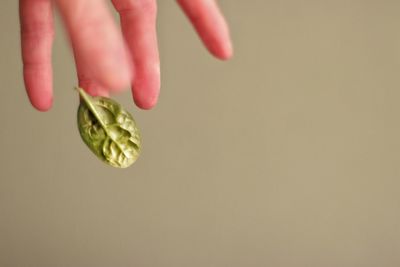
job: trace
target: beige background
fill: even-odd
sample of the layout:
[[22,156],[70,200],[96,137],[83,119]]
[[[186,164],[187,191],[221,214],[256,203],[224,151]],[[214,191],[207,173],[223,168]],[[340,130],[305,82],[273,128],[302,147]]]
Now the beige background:
[[75,84],[74,66],[63,32],[59,27],[54,53],[55,75],[55,104],[49,113],[37,113],[29,104],[22,86],[16,0],[2,0],[0,12],[1,47],[0,54],[0,112],[1,120],[0,135],[0,266],[80,267],[99,266],[147,266],[151,267],[242,266],[400,266],[400,77],[400,1],[354,0],[310,1],[284,0],[219,1],[231,25],[236,50],[235,58],[227,63],[218,62],[206,53],[185,18],[173,1],[159,1],[159,39],[162,63],[162,92],[159,107],[148,113],[133,107],[129,92],[116,97],[133,112],[142,130],[144,140],[143,155],[134,166],[126,170],[113,169],[98,161],[80,140],[75,121],[78,98],[72,88]]

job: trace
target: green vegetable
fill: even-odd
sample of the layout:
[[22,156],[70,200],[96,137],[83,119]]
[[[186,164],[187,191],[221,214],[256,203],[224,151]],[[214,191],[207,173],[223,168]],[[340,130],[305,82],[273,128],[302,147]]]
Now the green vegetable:
[[130,114],[121,107],[118,103],[111,99],[103,97],[92,97],[86,93],[82,88],[76,88],[81,96],[81,100],[77,115],[79,132],[83,140],[96,156],[103,161],[114,167],[125,168],[134,163],[139,156],[141,144],[139,131],[133,118]]

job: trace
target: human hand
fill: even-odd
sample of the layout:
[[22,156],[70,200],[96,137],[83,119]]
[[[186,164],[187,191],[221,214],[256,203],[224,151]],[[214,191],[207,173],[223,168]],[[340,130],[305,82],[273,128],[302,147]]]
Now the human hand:
[[[40,111],[45,111],[51,108],[52,102],[52,77],[51,52],[54,35],[53,16],[53,4],[59,10],[71,41],[75,59],[79,85],[87,90],[90,94],[107,96],[111,92],[117,92],[127,86],[131,85],[133,98],[138,107],[145,109],[151,109],[156,103],[159,95],[160,79],[160,69],[156,30],[156,17],[157,7],[156,0],[111,0],[114,6],[120,15],[122,33],[118,29],[104,0],[20,0],[21,40],[24,78],[26,90],[33,106]],[[176,0],[188,17],[207,48],[216,58],[227,59],[232,56],[232,48],[227,25],[214,0]]]

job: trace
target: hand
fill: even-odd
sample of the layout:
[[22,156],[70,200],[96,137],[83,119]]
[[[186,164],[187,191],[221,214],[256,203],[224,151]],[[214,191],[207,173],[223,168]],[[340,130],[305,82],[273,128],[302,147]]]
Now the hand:
[[[107,96],[110,92],[117,92],[131,84],[133,97],[138,107],[145,109],[150,109],[156,104],[160,88],[159,58],[156,31],[156,0],[112,0],[113,5],[120,14],[122,33],[118,29],[104,0],[20,0],[20,10],[22,53],[25,86],[30,100],[33,106],[40,111],[45,111],[51,108],[52,102],[52,78],[51,51],[54,34],[53,17],[53,3],[58,9],[62,17],[72,44],[76,65],[79,85],[87,90],[90,94]],[[227,59],[233,54],[227,25],[217,6],[215,0],[177,0],[179,4],[188,17],[207,48],[216,58]]]

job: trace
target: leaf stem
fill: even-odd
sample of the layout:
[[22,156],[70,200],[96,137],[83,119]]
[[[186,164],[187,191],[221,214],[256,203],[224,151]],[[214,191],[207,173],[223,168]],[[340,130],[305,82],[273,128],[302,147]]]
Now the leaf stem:
[[75,88],[79,93],[82,98],[89,109],[93,114],[106,132],[108,133],[106,125],[103,122],[101,116],[97,110],[95,106],[92,101],[92,97],[87,94],[82,88],[76,87]]

